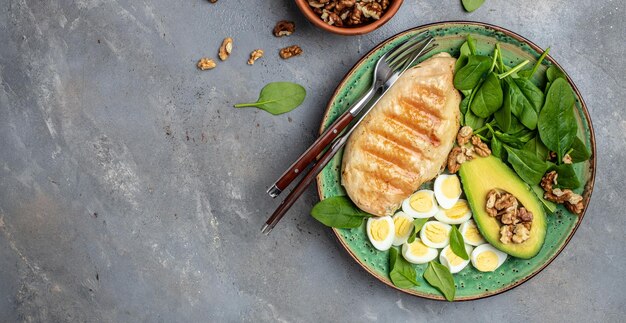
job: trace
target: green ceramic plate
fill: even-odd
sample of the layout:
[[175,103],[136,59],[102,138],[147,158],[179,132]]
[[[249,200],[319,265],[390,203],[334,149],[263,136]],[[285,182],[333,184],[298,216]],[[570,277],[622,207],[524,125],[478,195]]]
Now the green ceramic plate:
[[[482,54],[490,54],[496,42],[500,43],[505,62],[511,66],[528,58],[533,64],[543,51],[536,45],[515,33],[496,26],[473,22],[443,22],[418,27],[401,33],[385,41],[371,51],[360,60],[344,78],[331,98],[323,119],[320,131],[331,124],[370,85],[376,60],[400,41],[425,30],[429,30],[438,44],[437,50],[430,53],[425,59],[437,52],[446,51],[458,57],[458,50],[469,32],[476,40],[478,51]],[[530,279],[548,265],[563,249],[572,237],[583,218],[570,213],[560,205],[555,215],[548,215],[548,229],[545,243],[537,256],[529,260],[510,258],[494,273],[482,273],[469,266],[454,276],[457,287],[456,300],[470,300],[491,296],[511,289]],[[394,288],[388,277],[388,252],[381,252],[374,249],[369,242],[363,224],[359,229],[334,229],[338,240],[352,258],[356,261],[368,272],[384,283]],[[567,77],[577,96],[576,106],[579,135],[584,141],[593,153],[592,158],[584,164],[580,164],[577,170],[585,183],[578,193],[582,193],[587,206],[593,188],[596,160],[594,134],[590,118],[584,102],[572,80]],[[342,157],[340,152],[317,178],[320,199],[346,194],[340,183],[340,169]],[[441,294],[425,282],[421,276],[427,265],[415,265],[421,286],[410,289],[399,289],[404,292],[426,298],[443,300]],[[542,75],[535,80],[540,83],[548,66],[553,65],[562,70],[562,68],[549,56],[536,75]]]

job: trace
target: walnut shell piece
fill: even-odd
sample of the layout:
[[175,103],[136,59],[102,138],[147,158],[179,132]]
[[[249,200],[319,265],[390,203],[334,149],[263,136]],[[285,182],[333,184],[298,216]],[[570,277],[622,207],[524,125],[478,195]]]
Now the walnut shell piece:
[[223,61],[227,60],[232,51],[233,45],[233,39],[229,37],[228,37],[223,40],[223,41],[219,49],[218,55],[221,60]]
[[208,70],[212,69],[216,67],[216,64],[214,60],[207,58],[202,58],[198,61],[197,66],[200,70]]
[[273,35],[276,37],[288,36],[295,32],[295,23],[291,21],[283,20],[279,21],[279,23],[278,21],[273,30]]
[[262,49],[257,49],[251,52],[249,60],[247,62],[248,65],[253,65],[255,62],[257,60],[263,56],[264,52]]
[[293,45],[281,49],[279,52],[280,57],[284,59],[287,59],[302,54],[302,49],[297,45]]

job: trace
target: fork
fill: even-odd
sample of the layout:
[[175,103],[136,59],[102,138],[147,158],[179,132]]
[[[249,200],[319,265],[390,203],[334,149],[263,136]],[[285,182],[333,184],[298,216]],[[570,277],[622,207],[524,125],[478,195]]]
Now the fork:
[[[289,209],[302,194],[308,186],[334,156],[345,144],[350,135],[381,98],[400,76],[407,69],[421,56],[431,51],[437,45],[427,48],[434,39],[429,36],[423,40],[417,41],[415,36],[386,53],[377,62],[374,73],[375,77],[373,84],[369,91],[358,100],[356,104],[345,113],[329,127],[333,139],[338,137],[338,133],[347,128],[346,132],[339,137],[319,159],[268,219],[261,229],[261,233],[268,234],[286,213]],[[297,165],[317,143],[310,147],[290,169]],[[295,168],[294,173],[289,178],[289,184],[297,176],[299,169]],[[320,147],[320,151],[325,149],[332,139],[325,145]],[[382,94],[372,100],[381,89]],[[312,160],[317,153],[312,153]],[[349,121],[340,121],[345,118]],[[343,127],[337,126],[345,123]],[[322,136],[330,131],[328,129]],[[356,118],[354,122],[350,121]]]
[[[374,96],[389,80],[392,85],[400,74],[412,64],[415,59],[418,48],[425,49],[432,40],[427,31],[425,31],[409,38],[405,41],[383,55],[377,62],[374,73],[374,80],[368,90],[348,109],[328,127],[320,137],[291,165],[267,191],[270,196],[274,198],[278,195],[293,182],[302,171],[305,168],[314,161],[317,156],[334,140],[338,137],[341,133],[374,97]],[[433,48],[430,48],[422,54],[425,54]],[[422,46],[425,41],[426,45]]]

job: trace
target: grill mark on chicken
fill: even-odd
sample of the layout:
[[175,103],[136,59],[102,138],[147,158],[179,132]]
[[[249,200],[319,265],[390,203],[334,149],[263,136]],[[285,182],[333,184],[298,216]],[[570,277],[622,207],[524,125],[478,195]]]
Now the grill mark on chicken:
[[413,136],[417,137],[416,140],[420,139],[436,147],[440,145],[440,140],[436,135],[432,133],[432,128],[428,128],[421,125],[419,126],[414,125],[411,121],[406,118],[400,116],[394,115],[387,115],[386,122],[388,123],[392,123],[391,127],[399,127],[405,129],[410,132]]
[[388,128],[374,128],[369,131],[373,135],[384,139],[384,141],[390,145],[396,145],[407,151],[417,153],[421,156],[425,158],[423,149],[416,145],[414,141],[409,140],[401,136],[399,136],[397,132],[391,132],[386,129]]
[[[411,184],[405,180],[405,177],[401,176],[396,176],[389,178],[383,179],[377,176],[370,176],[370,180],[379,184],[383,186],[389,193],[400,194],[407,194],[411,193],[407,189]],[[365,175],[376,175],[377,173],[371,170],[363,168],[359,166],[354,169],[362,172],[364,176]]]
[[412,168],[411,159],[410,155],[405,152],[393,151],[399,155],[397,157],[392,155],[389,150],[384,150],[374,147],[368,147],[363,149],[363,152],[367,154],[368,156],[384,161],[392,166],[404,171]]

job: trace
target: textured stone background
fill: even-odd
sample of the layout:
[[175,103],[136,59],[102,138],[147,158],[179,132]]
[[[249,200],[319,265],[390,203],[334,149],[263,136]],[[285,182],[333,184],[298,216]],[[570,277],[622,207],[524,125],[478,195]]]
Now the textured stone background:
[[[8,0],[0,2],[0,321],[172,322],[177,321],[465,321],[623,321],[626,315],[625,188],[623,165],[626,158],[626,52],[624,43],[626,7],[622,0],[574,1],[489,1],[474,14],[464,13],[458,0],[407,0],[391,23],[368,35],[348,38],[324,33],[305,22],[292,1],[222,0],[213,5],[205,1]],[[452,304],[406,296],[376,281],[341,250],[330,231],[310,219],[307,212],[318,199],[311,187],[269,238],[257,233],[265,218],[279,202],[265,196],[265,189],[315,137],[323,110],[335,86],[358,58],[384,39],[407,28],[439,20],[475,20],[497,24],[526,36],[543,47],[552,46],[552,55],[566,68],[586,99],[596,130],[598,149],[598,174],[593,199],[581,228],[563,253],[543,272],[520,287],[499,296],[478,301]],[[253,109],[235,110],[231,104],[254,99],[263,84],[281,79],[304,84],[309,94],[302,107],[286,115],[274,116]],[[232,58],[212,71],[199,72],[194,66],[199,56],[214,56],[222,38],[230,35],[236,41]],[[279,19],[295,19],[298,30],[292,37],[276,39],[269,32]],[[306,54],[287,62],[277,58],[278,47],[299,43]],[[250,50],[263,47],[268,54],[252,67],[245,65]]]

